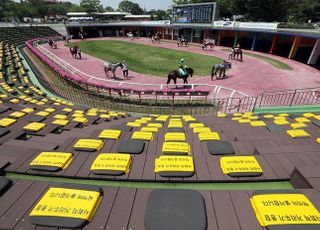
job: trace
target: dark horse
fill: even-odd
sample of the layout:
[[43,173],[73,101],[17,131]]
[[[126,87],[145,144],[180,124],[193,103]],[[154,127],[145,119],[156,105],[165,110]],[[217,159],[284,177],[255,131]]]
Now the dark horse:
[[185,38],[178,38],[177,43],[178,47],[183,47],[184,44],[187,48],[189,44],[189,43],[187,39]]
[[181,76],[181,73],[180,75],[179,70],[175,70],[169,73],[168,75],[167,86],[171,81],[172,80],[173,80],[175,85],[176,85],[177,79],[183,79],[184,83],[183,81],[184,84],[188,84],[188,79],[189,77],[193,77],[194,73],[194,70],[191,68],[186,68],[187,75]]

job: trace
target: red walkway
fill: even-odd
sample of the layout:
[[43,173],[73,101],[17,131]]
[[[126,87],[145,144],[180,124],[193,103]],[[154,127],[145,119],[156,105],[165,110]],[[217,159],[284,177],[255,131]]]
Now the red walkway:
[[[233,67],[228,73],[228,79],[210,81],[210,77],[195,77],[190,80],[190,84],[204,84],[219,85],[237,90],[251,96],[256,95],[264,91],[272,91],[293,89],[300,88],[307,88],[320,86],[320,71],[301,63],[288,59],[266,54],[258,53],[261,55],[267,56],[285,63],[292,67],[292,70],[280,70],[261,60],[244,55],[244,62],[232,61]],[[64,46],[62,42],[58,42],[58,49],[50,49],[47,44],[44,47],[77,69],[89,75],[102,79],[106,79],[103,69],[103,61],[89,55],[83,54],[83,60],[75,59],[70,55],[69,48]],[[150,40],[144,38],[136,39],[132,41],[125,38],[102,38],[105,40],[109,39],[120,40],[148,45],[158,46],[172,49],[176,49],[224,58],[228,56],[228,52],[221,50],[225,47],[215,47],[213,51],[204,51],[199,47],[188,47],[178,48],[176,44],[172,43],[164,42],[160,44],[152,44]],[[129,82],[144,84],[166,84],[166,78],[141,74],[130,71],[130,79],[125,81]],[[116,85],[116,84],[95,79],[91,79],[90,82],[97,82],[110,85]],[[117,72],[117,76],[122,76],[120,68]],[[150,87],[140,85],[131,88],[139,87],[150,88]],[[124,82],[121,78],[120,82]]]

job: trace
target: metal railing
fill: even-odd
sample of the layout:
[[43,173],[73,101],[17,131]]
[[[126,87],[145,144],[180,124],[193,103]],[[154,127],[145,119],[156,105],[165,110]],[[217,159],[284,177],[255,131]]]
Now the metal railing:
[[265,92],[257,96],[257,98],[255,108],[267,107],[286,106],[296,106],[311,105],[315,105],[320,104],[320,87],[315,88],[298,89],[283,91],[269,92]]

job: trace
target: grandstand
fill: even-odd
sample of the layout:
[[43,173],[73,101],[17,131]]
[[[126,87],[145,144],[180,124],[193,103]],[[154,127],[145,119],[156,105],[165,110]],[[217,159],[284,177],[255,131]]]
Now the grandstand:
[[[319,90],[316,85],[310,85],[310,89],[296,89],[251,95],[223,86],[204,84],[191,84],[186,89],[166,88],[156,83],[146,88],[138,82],[134,84],[111,81],[104,82],[74,66],[46,46],[48,39],[55,39],[59,45],[58,51],[62,50],[62,36],[50,27],[0,27],[0,229],[138,229],[231,230],[242,229],[249,230],[320,229],[320,179]],[[319,71],[308,66],[302,71],[319,76]],[[293,62],[299,68],[305,64]],[[289,70],[277,70],[282,73]]]

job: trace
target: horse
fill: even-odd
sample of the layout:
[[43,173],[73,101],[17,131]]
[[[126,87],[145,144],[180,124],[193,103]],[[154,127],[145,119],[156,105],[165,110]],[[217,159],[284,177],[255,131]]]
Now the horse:
[[189,77],[193,77],[194,73],[194,70],[191,68],[186,68],[187,75],[180,76],[182,75],[180,74],[179,70],[175,70],[169,73],[168,75],[167,86],[171,81],[171,79],[172,81],[173,79],[175,86],[178,78],[180,79],[183,79],[184,83],[183,81],[184,84],[188,84],[188,79]]
[[160,37],[158,33],[156,33],[154,37],[154,42],[156,42],[160,43]]
[[178,47],[183,47],[184,44],[186,48],[187,46],[188,48],[189,43],[187,39],[183,38],[178,38],[177,43]]
[[204,50],[208,48],[208,46],[212,49],[213,49],[215,45],[215,41],[213,40],[214,41],[210,40],[204,40],[202,43],[202,49]]
[[49,39],[48,43],[51,48],[57,49],[57,44],[54,40],[50,39]]
[[[212,70],[211,76],[211,80],[213,81],[213,77],[216,77],[217,81],[219,79],[222,79],[226,77],[226,73],[225,75],[227,69],[231,69],[232,68],[232,64],[229,62],[221,62],[223,63],[213,65]],[[219,77],[217,74],[218,70],[219,72]]]
[[131,38],[129,39],[134,40],[134,35],[130,32],[128,33],[127,34],[128,38]]
[[118,67],[123,68],[123,64],[120,62],[116,63],[105,63],[104,66],[104,71],[107,77],[109,76],[109,71],[111,71],[113,75],[113,78],[116,78],[116,76],[115,72]]
[[77,51],[76,47],[72,48],[70,46],[70,49],[69,49],[72,56],[76,59],[77,57]]
[[68,36],[63,36],[63,41],[69,43],[69,42],[73,37],[73,35],[66,35]]
[[234,48],[233,51],[233,59],[237,58],[235,59],[239,60],[239,54],[240,56],[240,61],[243,61],[243,52],[241,48]]

